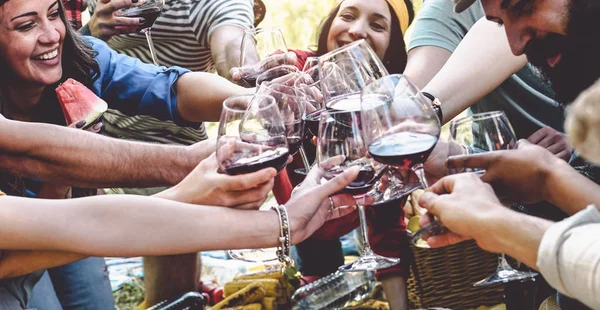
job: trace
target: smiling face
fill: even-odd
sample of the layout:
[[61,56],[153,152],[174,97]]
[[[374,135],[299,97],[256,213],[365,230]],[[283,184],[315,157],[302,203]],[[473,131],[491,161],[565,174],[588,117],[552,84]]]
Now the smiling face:
[[600,38],[596,35],[600,26],[599,17],[600,12],[599,5],[592,0],[482,0],[483,5],[487,19],[504,25],[512,52],[516,55],[525,54],[532,65],[538,68],[542,74],[552,85],[558,100],[563,103],[569,103],[582,91],[593,83],[600,75]]
[[390,38],[392,21],[391,14],[388,4],[385,0],[371,0],[367,1],[359,0],[345,0],[341,5],[330,27],[327,38],[327,50],[330,51],[343,46],[347,44],[364,38],[373,49],[380,59],[383,59],[390,43]]
[[60,17],[59,5],[57,0],[9,0],[0,7],[0,56],[5,63],[0,66],[6,68],[12,73],[3,73],[9,75],[9,80],[27,84],[48,85],[58,82],[62,75],[62,51],[66,28]]

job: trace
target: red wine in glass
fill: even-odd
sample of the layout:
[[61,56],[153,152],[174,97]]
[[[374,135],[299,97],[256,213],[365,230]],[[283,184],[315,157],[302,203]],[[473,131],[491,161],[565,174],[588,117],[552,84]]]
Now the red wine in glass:
[[321,113],[325,110],[321,109],[310,113],[308,114],[304,117],[305,123],[305,129],[310,133],[309,138],[309,140],[312,140],[312,136],[318,136],[319,126],[320,117]]
[[378,180],[380,176],[375,174],[375,171],[372,166],[363,166],[360,170],[358,175],[356,179],[347,186],[346,186],[342,192],[348,194],[355,196],[363,195],[370,191]]
[[375,160],[384,164],[401,168],[408,169],[414,166],[425,162],[437,143],[438,137],[430,134],[410,132],[399,132],[383,136],[373,141],[369,148],[369,152]]
[[287,139],[289,150],[289,154],[293,155],[297,153],[302,143],[302,138],[299,136],[294,136],[290,137],[287,137]]
[[[258,77],[260,74],[260,72],[252,72],[254,73],[250,73],[242,74],[240,85],[247,88],[251,88],[256,87],[256,81]],[[244,68],[241,68],[241,69],[243,73]]]
[[251,157],[247,157],[247,153],[241,152],[234,152],[227,161],[223,163],[225,173],[232,175],[237,175],[255,172],[270,167],[274,168],[279,172],[285,167],[289,156],[289,152],[287,148],[276,148],[278,149],[266,151],[259,155]]
[[161,14],[161,9],[157,7],[146,7],[140,6],[139,9],[132,9],[124,12],[122,16],[125,17],[137,17],[144,18],[145,22],[141,25],[139,29],[146,29],[152,27],[156,20]]

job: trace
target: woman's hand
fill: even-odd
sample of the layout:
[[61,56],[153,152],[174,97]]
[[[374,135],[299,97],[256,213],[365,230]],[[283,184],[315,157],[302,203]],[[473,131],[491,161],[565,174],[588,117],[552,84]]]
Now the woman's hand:
[[232,176],[220,173],[216,153],[214,153],[201,162],[185,179],[175,186],[160,193],[154,196],[186,203],[219,206],[232,207],[240,209],[257,209],[263,204],[272,188],[277,171],[273,168],[267,168],[256,172]]
[[[487,228],[496,221],[501,221],[503,217],[498,214],[511,211],[501,205],[491,186],[483,182],[476,174],[468,173],[446,176],[430,187],[419,199],[419,205],[425,208],[430,213],[438,217],[451,232],[441,235],[430,237],[426,240],[431,247],[441,247],[461,242],[470,239],[475,239],[484,250],[491,250],[490,246],[486,240]],[[420,223],[421,227],[425,226],[431,219],[427,216],[422,216]]]
[[110,39],[114,35],[138,32],[140,27],[144,24],[143,18],[135,17],[123,17],[115,16],[114,13],[122,9],[131,7],[140,0],[99,0],[94,13],[90,18],[88,26],[92,35],[93,36],[106,41]]
[[244,76],[252,76],[256,77],[262,73],[272,68],[282,65],[287,65],[285,64],[294,65],[297,61],[297,57],[293,52],[289,52],[285,54],[273,54],[269,56],[255,64],[250,66],[240,67],[235,67],[231,68],[229,73],[231,77],[231,81],[239,85],[246,86],[243,80]]
[[531,144],[525,140],[519,140],[517,150],[495,151],[471,155],[455,156],[448,159],[447,163],[448,169],[481,168],[486,170],[481,180],[492,185],[497,195],[502,199],[511,202],[534,203],[548,199],[548,194],[545,190],[547,182],[553,170],[568,165],[549,151],[539,146]]
[[[331,158],[329,162],[323,163],[314,167],[309,173],[303,183],[295,190],[291,199],[286,204],[290,220],[292,240],[293,244],[299,243],[309,237],[327,221],[347,215],[355,210],[355,200],[351,195],[345,194],[336,194],[350,183],[356,179],[360,170],[359,166],[348,169],[341,174],[328,181],[322,181],[322,178],[328,165],[333,166],[342,162],[343,158]],[[331,201],[328,197],[332,199],[334,208],[332,209]]]

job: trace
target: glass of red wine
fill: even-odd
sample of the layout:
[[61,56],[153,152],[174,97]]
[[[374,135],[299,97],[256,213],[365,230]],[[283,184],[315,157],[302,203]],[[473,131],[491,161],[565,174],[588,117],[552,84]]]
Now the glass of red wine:
[[365,40],[362,39],[349,44],[329,52],[319,57],[317,67],[319,71],[319,78],[324,98],[327,102],[338,96],[343,96],[352,93],[359,93],[366,86],[372,82],[389,74],[379,58]]
[[151,33],[151,28],[161,13],[164,4],[164,0],[144,0],[130,7],[119,10],[115,14],[116,16],[129,17],[135,17],[144,18],[145,22],[140,27],[141,31],[145,34],[154,66],[159,66],[156,56],[156,54],[152,40]]
[[[358,166],[360,171],[356,179],[341,191],[354,196],[359,212],[361,237],[363,243],[362,247],[363,251],[357,260],[340,268],[340,270],[349,272],[380,269],[389,267],[399,263],[400,259],[383,257],[376,254],[372,251],[369,244],[366,218],[364,207],[369,204],[369,192],[373,191],[379,179],[385,170],[385,166],[375,161],[369,157],[368,150],[360,130],[361,123],[359,111],[322,111],[319,126],[319,133],[317,141],[317,162],[325,171],[322,182],[326,182],[347,169]],[[329,163],[333,161],[338,161],[343,157],[343,162],[333,166]]]
[[[510,123],[504,112],[500,111],[495,111],[491,112],[481,113],[453,120],[450,125],[449,146],[459,146],[452,149],[458,149],[469,154],[515,149],[517,144],[516,136]],[[474,286],[485,286],[500,283],[506,283],[512,281],[534,280],[538,273],[515,270],[506,262],[505,255],[501,253],[498,257],[498,265],[494,274],[474,284]],[[485,170],[454,170],[450,169],[449,173],[456,173],[473,172],[479,174],[483,174]]]
[[[361,116],[364,124],[363,128],[365,137],[368,142],[369,153],[375,160],[388,165],[393,169],[414,171],[424,189],[429,188],[425,177],[424,164],[437,143],[440,132],[440,123],[430,103],[413,84],[405,77],[401,75],[390,75],[373,82],[364,88],[361,95]],[[420,236],[421,230],[415,234]]]
[[[254,172],[266,168],[271,167],[279,171],[285,167],[289,157],[289,150],[286,135],[286,127],[276,102],[272,96],[258,94],[229,97],[224,103],[219,125],[216,156],[221,170],[230,175],[236,175]],[[229,255],[235,259],[252,262],[259,262],[276,260],[275,249],[271,251],[260,249],[252,249],[248,250],[229,250]]]
[[288,51],[286,43],[281,30],[277,28],[254,28],[252,29],[246,29],[242,38],[240,54],[240,61],[241,85],[245,87],[257,87],[256,83],[258,76],[262,74],[265,70],[282,65],[291,65],[285,56]]
[[269,69],[260,74],[256,79],[256,87],[259,88],[262,83],[272,81],[290,74],[299,72],[297,67],[290,65],[282,65]]

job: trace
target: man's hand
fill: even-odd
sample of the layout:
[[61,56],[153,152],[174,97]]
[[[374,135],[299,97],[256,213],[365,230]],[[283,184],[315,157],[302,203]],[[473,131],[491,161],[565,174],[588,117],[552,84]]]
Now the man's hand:
[[450,157],[447,162],[448,169],[481,168],[486,170],[481,179],[485,182],[490,183],[500,198],[511,202],[534,203],[549,199],[545,190],[547,181],[553,169],[560,166],[560,159],[544,148],[530,143],[525,140],[519,140],[517,149],[511,150],[496,151],[477,154]]
[[531,143],[537,145],[546,149],[558,157],[568,162],[572,154],[572,148],[566,136],[563,134],[548,126],[545,126],[530,136],[527,140]]
[[267,168],[256,172],[245,174],[232,176],[220,173],[216,155],[214,152],[211,156],[204,160],[181,182],[177,185],[156,195],[157,197],[164,198],[186,203],[219,206],[232,207],[240,209],[257,209],[263,204],[272,188],[277,171],[273,168]]
[[245,77],[251,76],[255,78],[259,76],[262,73],[272,68],[277,67],[281,65],[293,65],[298,61],[296,56],[293,52],[289,52],[285,54],[274,54],[269,56],[255,64],[250,66],[239,67],[235,67],[231,69],[229,73],[231,77],[231,81],[240,85],[248,87],[253,87],[256,85],[244,85],[247,84],[244,80]]
[[88,26],[92,35],[93,36],[106,41],[114,35],[138,32],[140,27],[144,24],[145,20],[143,18],[135,17],[123,17],[115,16],[115,12],[121,9],[131,7],[140,0],[99,0],[95,10],[88,23]]
[[[482,181],[476,174],[468,173],[446,176],[430,187],[419,199],[419,205],[427,209],[429,213],[438,217],[451,232],[442,235],[429,237],[426,242],[432,247],[441,247],[461,242],[470,239],[475,239],[482,249],[491,250],[485,238],[487,232],[486,227],[494,221],[501,221],[503,217],[497,217],[498,213],[510,211],[502,206],[491,187]],[[419,224],[423,226],[430,222],[429,217],[423,216]]]

